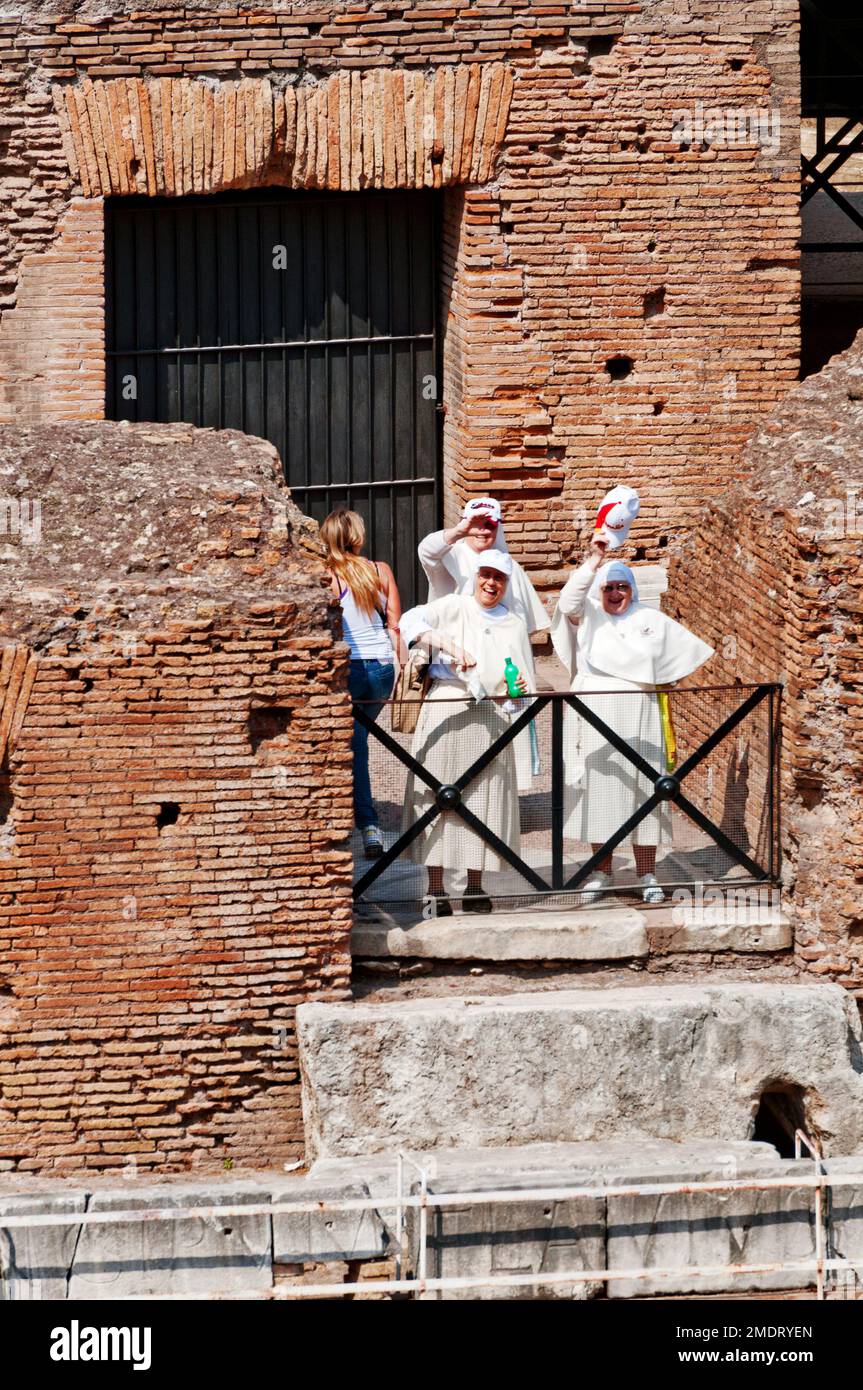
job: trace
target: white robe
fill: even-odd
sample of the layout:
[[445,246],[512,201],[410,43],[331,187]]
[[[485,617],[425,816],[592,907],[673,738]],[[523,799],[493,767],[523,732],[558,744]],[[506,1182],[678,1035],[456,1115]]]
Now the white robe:
[[[508,727],[508,715],[501,706],[485,699],[474,700],[462,675],[454,671],[449,679],[434,681],[422,706],[412,744],[411,754],[444,784],[454,782]],[[403,614],[401,627],[405,640],[410,642],[418,631],[429,629],[446,634],[470,654],[477,664],[474,673],[486,695],[506,695],[504,667],[508,655],[523,672],[530,655],[529,637],[523,621],[511,612],[497,618],[485,612],[471,595],[450,595]],[[505,867],[499,856],[453,812],[442,812],[410,846],[407,856],[420,865],[455,870],[498,870]],[[513,744],[509,744],[466,789],[463,803],[517,854],[520,842],[518,792]],[[418,778],[409,773],[406,784],[402,829],[407,830],[434,802],[434,793]]]
[[[418,546],[418,556],[429,582],[429,602],[453,593],[474,593],[477,553],[464,538],[450,545],[444,540],[444,533],[442,529],[425,537]],[[532,583],[519,563],[513,559],[513,572],[501,601],[511,612],[521,618],[530,634],[550,629],[551,620]],[[530,790],[533,779],[540,771],[536,733],[532,725],[516,739],[516,762],[519,790]],[[530,689],[535,691],[536,681],[532,650],[528,662],[522,669]],[[498,526],[495,548],[510,554],[502,526]]]
[[[665,772],[665,747],[656,688],[689,676],[711,656],[714,650],[664,613],[635,601],[619,619],[605,613],[595,585],[596,571],[586,562],[571,575],[561,594],[553,617],[552,638],[555,650],[570,674],[572,690],[658,772]],[[575,712],[567,711],[564,728],[565,772],[565,836],[587,844],[599,844],[607,840],[652,793],[651,783],[637,772],[633,764],[609,745],[605,738]],[[643,819],[624,844],[657,845],[671,839],[671,817],[665,804]]]

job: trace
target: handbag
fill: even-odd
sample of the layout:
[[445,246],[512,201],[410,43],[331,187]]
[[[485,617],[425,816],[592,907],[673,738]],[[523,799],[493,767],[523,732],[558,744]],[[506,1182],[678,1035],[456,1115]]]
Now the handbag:
[[430,686],[430,662],[424,656],[410,658],[401,668],[394,688],[390,706],[391,716],[391,730],[396,733],[411,734],[415,731],[421,706]]

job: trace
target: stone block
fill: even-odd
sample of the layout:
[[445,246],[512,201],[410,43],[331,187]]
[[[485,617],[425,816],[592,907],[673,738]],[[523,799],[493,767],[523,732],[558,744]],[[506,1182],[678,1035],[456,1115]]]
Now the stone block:
[[241,1206],[269,1202],[267,1187],[199,1182],[96,1192],[90,1200],[89,1211],[142,1211],[141,1221],[84,1225],[72,1265],[68,1296],[72,1299],[112,1299],[125,1296],[194,1295],[264,1290],[272,1286],[272,1236],[270,1215],[171,1218],[155,1219],[151,1213],[158,1209],[206,1206]]
[[[814,1194],[809,1188],[644,1195],[607,1198],[607,1258],[609,1271],[648,1268],[682,1270],[696,1266],[711,1270],[728,1265],[763,1265],[815,1260]],[[814,1270],[739,1275],[727,1274],[676,1274],[636,1280],[611,1280],[608,1287],[609,1297],[616,1298],[662,1294],[749,1292],[810,1287],[815,1284]],[[777,1161],[772,1164],[707,1165],[689,1172],[688,1181],[698,1183],[724,1179],[752,1180],[812,1175],[812,1162]],[[678,1172],[659,1169],[627,1180],[639,1185],[686,1181]]]
[[83,1191],[57,1192],[44,1190],[27,1195],[0,1195],[0,1301],[66,1299],[70,1267],[81,1227],[74,1224],[50,1225],[24,1228],[3,1226],[3,1219],[15,1215],[45,1216],[55,1212],[59,1214],[84,1212],[87,1202],[87,1193]]
[[297,1010],[308,1151],[315,1157],[371,1154],[409,1144],[415,1150],[456,1147],[488,1147],[575,1140],[712,1138],[727,1141],[749,1139],[762,1092],[779,1084],[800,1087],[806,1118],[816,1132],[828,1135],[831,1152],[842,1155],[863,1148],[863,1079],[856,1069],[862,1031],[853,1001],[839,986],[818,984],[730,984],[593,989],[475,998],[424,998],[392,1004],[308,1003]]
[[475,914],[455,913],[452,918],[419,922],[407,928],[384,921],[359,920],[352,930],[352,950],[355,957],[406,957],[433,959],[499,961],[516,960],[616,960],[647,956],[648,944],[643,915],[631,907],[609,908],[586,917],[570,912],[545,911],[497,913],[477,923]]
[[[389,1241],[382,1218],[373,1210],[341,1212],[305,1212],[273,1214],[273,1258],[275,1263],[321,1263],[379,1258],[387,1253]],[[367,1184],[350,1182],[323,1184],[301,1180],[283,1188],[272,1186],[272,1202],[313,1201],[337,1201],[370,1196]]]

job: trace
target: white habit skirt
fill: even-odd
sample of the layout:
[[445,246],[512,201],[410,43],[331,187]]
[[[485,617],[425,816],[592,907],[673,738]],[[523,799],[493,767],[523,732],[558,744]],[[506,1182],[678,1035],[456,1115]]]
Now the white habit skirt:
[[[444,784],[453,783],[508,727],[509,721],[500,706],[489,701],[453,700],[454,684],[434,681],[421,709],[411,749],[413,757]],[[495,871],[509,866],[454,812],[441,812],[426,830],[411,843],[406,856],[419,865],[457,870]],[[462,803],[517,854],[520,843],[518,795],[514,752],[512,742],[467,786]],[[434,793],[414,774],[407,775],[402,830],[407,830],[434,802]]]
[[[567,706],[564,724],[565,797],[565,837],[587,844],[602,844],[647,800],[653,790],[650,782],[578,713]],[[665,749],[657,694],[626,680],[606,676],[578,674],[571,690],[585,698],[585,703],[658,772],[665,773]],[[665,802],[645,818],[622,844],[657,845],[671,842],[671,818]],[[587,696],[590,691],[633,692],[627,693]]]

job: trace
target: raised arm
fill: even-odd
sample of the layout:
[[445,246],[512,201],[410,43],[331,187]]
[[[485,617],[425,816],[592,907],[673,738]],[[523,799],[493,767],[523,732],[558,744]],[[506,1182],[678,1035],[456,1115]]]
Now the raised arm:
[[577,622],[584,610],[588,592],[599,568],[606,559],[607,543],[595,540],[590,543],[588,556],[578,568],[572,572],[561,593],[558,602],[558,609],[572,622]]

